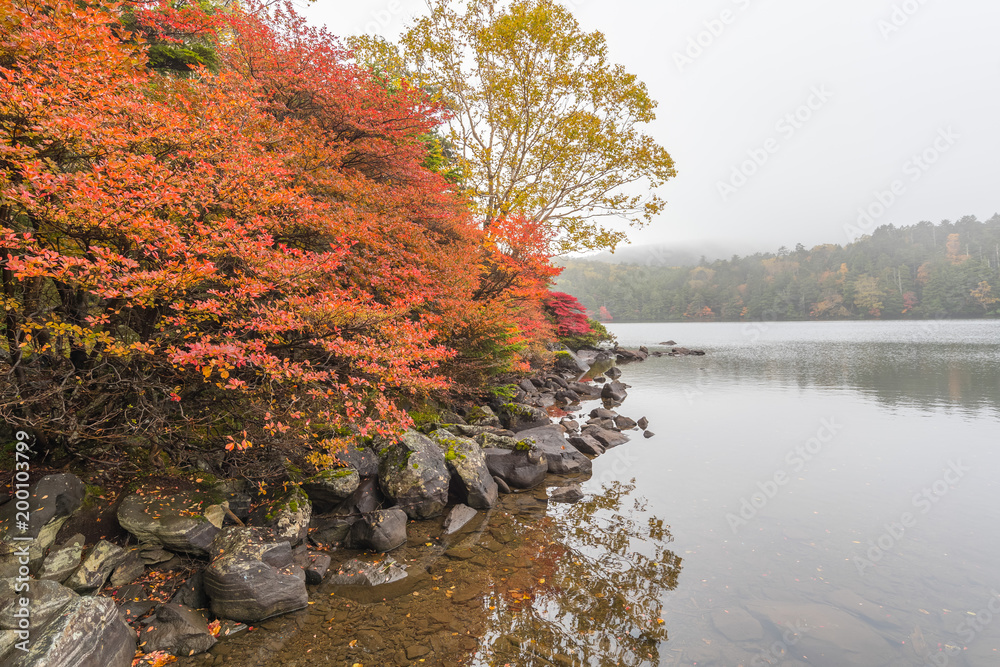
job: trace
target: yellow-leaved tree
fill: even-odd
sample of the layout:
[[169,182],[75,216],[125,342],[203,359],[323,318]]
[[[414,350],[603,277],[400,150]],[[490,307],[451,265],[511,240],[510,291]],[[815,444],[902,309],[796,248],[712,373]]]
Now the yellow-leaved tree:
[[666,203],[654,191],[675,175],[674,163],[667,151],[641,128],[654,119],[655,105],[643,83],[620,66],[608,62],[606,40],[600,32],[585,32],[570,12],[552,0],[429,0],[430,15],[417,21],[401,38],[408,71],[422,87],[440,96],[451,110],[446,139],[462,169],[464,185],[486,229],[499,219],[515,216],[547,224],[553,233],[553,253],[613,248],[627,237],[624,228],[647,225]]

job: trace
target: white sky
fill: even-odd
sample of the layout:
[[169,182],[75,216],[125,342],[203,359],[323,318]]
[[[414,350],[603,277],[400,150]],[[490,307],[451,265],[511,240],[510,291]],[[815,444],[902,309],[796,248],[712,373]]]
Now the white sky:
[[[1000,140],[1000,0],[565,0],[586,30],[600,30],[608,37],[610,57],[643,79],[660,106],[650,132],[675,158],[679,175],[663,191],[670,204],[654,224],[632,235],[634,244],[709,244],[741,251],[776,249],[779,245],[843,243],[881,223],[909,224],[975,215],[985,220],[1000,210],[1000,170],[996,164]],[[311,22],[340,35],[375,32],[393,40],[425,6],[422,0],[319,0],[301,9]],[[879,217],[857,224],[860,207],[880,213],[877,194],[895,186],[897,193]],[[768,147],[772,151],[762,166],[747,163],[745,184],[732,175],[756,151],[759,161]],[[698,37],[706,46],[687,63],[677,60]],[[778,125],[786,115],[798,112],[807,120]],[[926,151],[932,165],[911,161]],[[739,184],[722,196],[719,183]],[[799,108],[812,101],[813,110]]]

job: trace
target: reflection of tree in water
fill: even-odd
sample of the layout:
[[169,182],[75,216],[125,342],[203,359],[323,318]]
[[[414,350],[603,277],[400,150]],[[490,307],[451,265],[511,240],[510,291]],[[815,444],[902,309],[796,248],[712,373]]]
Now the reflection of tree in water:
[[[529,544],[534,555],[533,579],[524,587],[496,591],[488,603],[494,610],[492,645],[484,664],[499,666],[507,664],[525,666],[556,664],[591,665],[659,665],[659,644],[667,639],[666,624],[660,619],[663,593],[676,588],[682,560],[664,546],[673,539],[661,520],[651,517],[645,525],[630,517],[643,514],[646,502],[629,498],[635,486],[614,481],[588,500],[561,509],[556,515],[523,527],[526,548]],[[623,505],[633,499],[633,505],[622,513]]]

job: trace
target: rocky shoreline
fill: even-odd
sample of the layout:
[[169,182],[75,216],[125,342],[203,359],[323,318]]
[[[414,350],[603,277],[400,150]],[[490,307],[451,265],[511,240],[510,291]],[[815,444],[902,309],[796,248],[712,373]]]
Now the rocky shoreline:
[[[417,525],[421,535],[438,530],[442,539],[459,532],[497,504],[500,494],[532,493],[552,474],[568,479],[548,496],[547,502],[578,502],[584,494],[572,477],[590,473],[593,459],[628,441],[631,433],[652,437],[645,415],[636,420],[617,412],[628,393],[619,365],[665,355],[704,354],[679,347],[649,352],[646,348],[558,352],[554,368],[495,389],[487,402],[421,415],[416,428],[393,441],[355,448],[339,456],[344,466],[303,479],[276,494],[258,495],[244,480],[219,480],[188,490],[141,487],[117,496],[111,508],[120,539],[101,539],[85,548],[86,538],[73,530],[83,504],[95,501],[82,481],[70,472],[47,475],[31,487],[30,542],[14,542],[15,502],[0,503],[0,664],[19,667],[43,663],[51,667],[157,665],[173,656],[197,656],[191,664],[222,664],[231,656],[215,648],[217,642],[252,629],[254,625],[306,607],[317,584],[376,591],[407,578],[407,568],[382,555],[404,545]],[[29,636],[27,655],[16,645]],[[581,407],[588,401],[602,402],[589,411]]]

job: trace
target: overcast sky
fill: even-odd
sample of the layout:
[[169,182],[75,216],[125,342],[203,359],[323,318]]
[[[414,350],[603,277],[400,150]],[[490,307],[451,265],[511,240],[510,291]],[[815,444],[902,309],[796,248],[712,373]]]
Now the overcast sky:
[[[586,30],[600,30],[607,36],[611,58],[643,79],[660,106],[650,132],[675,158],[679,175],[662,191],[670,203],[653,225],[632,235],[633,243],[709,244],[735,250],[772,250],[781,245],[845,243],[883,223],[902,225],[975,215],[984,220],[1000,210],[1000,182],[996,156],[1000,147],[1000,2],[993,0],[565,0]],[[425,7],[423,0],[320,0],[301,9],[311,22],[325,25],[335,34],[378,33],[392,40]]]

